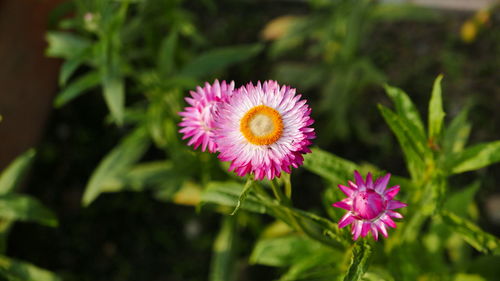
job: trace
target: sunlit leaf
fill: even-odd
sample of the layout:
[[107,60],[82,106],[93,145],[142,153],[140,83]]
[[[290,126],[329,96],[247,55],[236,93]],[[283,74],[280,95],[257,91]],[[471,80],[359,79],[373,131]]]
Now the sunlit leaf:
[[491,253],[497,249],[500,244],[500,240],[494,236],[490,234],[485,232],[472,222],[466,219],[460,217],[452,213],[447,211],[441,212],[441,216],[446,224],[450,227],[452,231],[460,234],[464,240],[477,250],[484,253]]
[[32,264],[0,255],[0,275],[4,278],[9,281],[62,281],[59,277],[53,273],[47,270],[39,268]]
[[47,56],[63,58],[68,59],[72,58],[83,52],[91,43],[88,39],[71,33],[65,32],[48,32],[46,36],[46,40],[48,41],[48,47],[46,51]]
[[11,220],[30,221],[36,222],[44,225],[51,226],[57,226],[58,222],[54,214],[37,200],[36,199],[26,195],[14,194],[5,194],[0,196],[0,218]]
[[259,44],[252,45],[229,47],[212,50],[202,54],[184,66],[179,75],[201,78],[216,71],[218,71],[232,65],[249,59],[257,55],[263,48],[263,46]]
[[90,204],[101,192],[107,181],[114,178],[121,173],[126,172],[128,168],[140,159],[150,145],[150,141],[147,132],[144,128],[138,128],[128,136],[103,159],[93,173],[86,187],[82,202],[86,206]]
[[436,79],[433,86],[432,95],[429,104],[428,129],[428,137],[431,142],[439,144],[439,142],[443,128],[443,123],[445,115],[443,108],[442,101],[442,96],[441,81],[443,77],[441,74]]
[[122,77],[116,76],[112,76],[103,78],[103,92],[106,103],[110,111],[116,122],[120,125],[123,123],[125,102],[125,96],[124,81]]
[[[207,185],[202,195],[202,203],[213,203],[221,205],[230,207],[235,208],[238,200],[243,190],[243,184],[235,182],[212,182]],[[266,207],[261,204],[252,194],[248,194],[247,198],[241,204],[242,209],[248,210],[259,213],[266,213]]]
[[60,107],[92,88],[98,86],[100,82],[100,77],[98,72],[92,71],[80,77],[71,83],[56,97],[54,102],[54,106]]
[[282,237],[261,239],[257,242],[250,257],[250,263],[272,266],[290,266],[296,261],[304,257],[313,255],[320,250],[323,245],[310,239],[305,236],[291,235]]
[[34,149],[31,149],[16,158],[9,166],[4,169],[0,175],[0,194],[2,195],[14,191],[17,187],[32,163],[36,154]]
[[325,151],[318,148],[312,148],[312,153],[304,155],[304,167],[309,170],[333,182],[341,183],[346,181],[348,179],[352,178],[354,170],[359,170],[359,167],[354,163],[347,160],[341,158],[335,155]]
[[407,94],[402,90],[398,88],[387,85],[384,86],[387,95],[390,97],[394,104],[398,115],[405,120],[405,122],[411,129],[411,130],[415,131],[415,135],[421,143],[426,143],[425,131],[423,123],[420,114],[415,106]]
[[448,167],[451,172],[456,174],[479,169],[487,166],[492,164],[500,162],[500,141],[493,142],[485,143],[475,145],[464,150],[453,154],[448,158]]
[[214,241],[212,259],[211,263],[209,281],[225,281],[234,280],[234,265],[236,260],[234,247],[236,243],[236,218],[225,216],[222,221],[222,225],[218,234]]

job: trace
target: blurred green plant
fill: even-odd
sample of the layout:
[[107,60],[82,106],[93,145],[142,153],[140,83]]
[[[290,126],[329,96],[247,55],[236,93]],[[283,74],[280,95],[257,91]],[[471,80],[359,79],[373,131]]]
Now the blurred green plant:
[[384,3],[368,0],[355,1],[345,0],[333,1],[309,0],[311,12],[302,16],[283,16],[270,22],[263,32],[263,38],[274,41],[269,50],[270,56],[278,61],[274,68],[274,76],[280,81],[298,86],[303,91],[319,92],[319,96],[317,100],[316,113],[319,117],[318,127],[329,132],[319,140],[320,144],[328,144],[335,138],[345,140],[353,132],[360,135],[361,139],[367,139],[367,120],[360,115],[351,113],[361,111],[363,104],[353,102],[366,97],[360,95],[367,87],[379,85],[386,81],[386,76],[374,63],[371,57],[364,52],[364,46],[369,44],[374,30],[384,22],[407,21],[429,21],[437,18],[437,13],[414,5]]
[[30,281],[57,281],[61,279],[51,272],[26,262],[14,259],[6,256],[8,235],[13,224],[17,221],[22,221],[35,222],[47,226],[56,227],[58,223],[56,216],[36,199],[27,195],[17,193],[16,191],[30,167],[35,156],[35,151],[31,149],[14,160],[0,175],[0,276],[2,280],[17,281],[23,280]]

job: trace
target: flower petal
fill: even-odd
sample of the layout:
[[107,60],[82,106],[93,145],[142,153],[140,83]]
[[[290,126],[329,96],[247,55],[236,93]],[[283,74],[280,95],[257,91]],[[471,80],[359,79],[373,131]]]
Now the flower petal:
[[363,187],[365,186],[365,182],[363,180],[362,176],[360,174],[356,169],[354,172],[354,174],[355,182],[358,187],[358,188]]
[[353,195],[354,191],[354,190],[349,187],[342,185],[338,185],[339,188],[346,196],[351,197]]
[[344,201],[345,199],[342,201],[337,202],[331,205],[338,208],[340,208],[350,211],[352,209],[351,205],[347,203]]
[[386,175],[377,179],[374,185],[374,188],[376,192],[381,193],[385,190],[386,187],[389,182],[391,175],[392,174],[388,173]]
[[396,209],[405,207],[408,205],[404,203],[397,200],[391,200],[389,203],[387,208],[393,210],[391,209]]
[[398,185],[396,185],[385,191],[385,198],[386,200],[390,200],[394,198],[400,190],[400,186]]
[[352,223],[356,219],[351,215],[353,214],[349,212],[341,218],[338,224],[339,229],[340,228],[343,228],[348,225]]

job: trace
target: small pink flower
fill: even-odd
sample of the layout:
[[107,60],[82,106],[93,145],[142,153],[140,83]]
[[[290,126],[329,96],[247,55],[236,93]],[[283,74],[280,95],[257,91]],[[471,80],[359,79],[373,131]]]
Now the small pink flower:
[[386,225],[396,229],[396,225],[392,218],[403,218],[403,216],[399,213],[392,210],[405,207],[408,205],[393,199],[400,189],[398,185],[385,190],[391,176],[389,173],[373,182],[372,175],[368,172],[365,183],[358,171],[354,171],[355,183],[348,181],[348,186],[339,185],[340,190],[348,197],[341,201],[333,204],[332,206],[344,209],[349,212],[341,218],[338,224],[340,229],[352,223],[351,230],[353,235],[353,239],[356,240],[360,237],[365,237],[370,231],[375,240],[378,240],[378,236],[379,230],[386,238],[388,235]]
[[191,138],[188,143],[188,145],[193,145],[196,150],[200,145],[202,146],[201,150],[204,151],[208,148],[208,152],[215,153],[217,150],[217,146],[214,140],[215,118],[221,103],[226,102],[229,97],[233,94],[234,88],[234,82],[227,84],[225,80],[220,83],[217,79],[213,84],[205,83],[204,89],[198,86],[196,92],[191,91],[191,97],[184,98],[191,106],[185,108],[184,111],[179,113],[182,118],[182,122],[178,125],[183,128],[178,131],[184,134],[183,139]]

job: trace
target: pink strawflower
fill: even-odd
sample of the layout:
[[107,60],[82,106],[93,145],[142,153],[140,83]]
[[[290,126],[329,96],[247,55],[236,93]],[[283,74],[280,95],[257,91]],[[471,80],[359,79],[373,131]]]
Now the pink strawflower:
[[222,105],[216,118],[217,125],[216,142],[220,151],[219,158],[223,161],[231,161],[229,171],[234,171],[240,176],[253,173],[255,179],[260,180],[266,177],[271,180],[283,172],[291,173],[291,166],[296,168],[303,163],[302,154],[311,152],[308,147],[315,136],[314,129],[310,127],[314,121],[310,116],[311,110],[305,100],[301,100],[301,95],[296,95],[296,90],[288,86],[281,86],[275,81],[266,81],[262,85],[259,81],[255,86],[251,83],[238,89],[238,93],[233,95]]
[[214,118],[217,113],[221,103],[226,102],[227,100],[232,94],[234,90],[234,80],[228,84],[224,81],[221,83],[217,79],[211,86],[207,81],[204,88],[197,87],[196,92],[190,91],[192,97],[186,97],[185,99],[191,106],[185,108],[184,111],[178,114],[183,117],[179,125],[179,126],[183,128],[178,131],[184,134],[183,139],[191,138],[188,143],[188,145],[193,145],[196,150],[200,145],[202,146],[201,150],[204,151],[208,148],[209,152],[213,153],[217,151],[217,146],[214,140],[214,135],[215,123]]
[[338,224],[340,229],[352,223],[351,228],[354,240],[358,240],[359,236],[365,237],[370,231],[375,240],[378,240],[378,236],[379,230],[386,238],[388,235],[386,225],[395,228],[397,227],[392,218],[404,218],[401,214],[392,210],[408,206],[406,204],[393,199],[400,189],[398,185],[392,187],[386,190],[387,185],[391,176],[389,173],[373,182],[372,175],[368,172],[365,183],[358,171],[354,171],[355,183],[348,181],[349,186],[339,185],[340,190],[348,197],[339,202],[334,203],[333,206],[347,210],[349,212],[341,218]]

